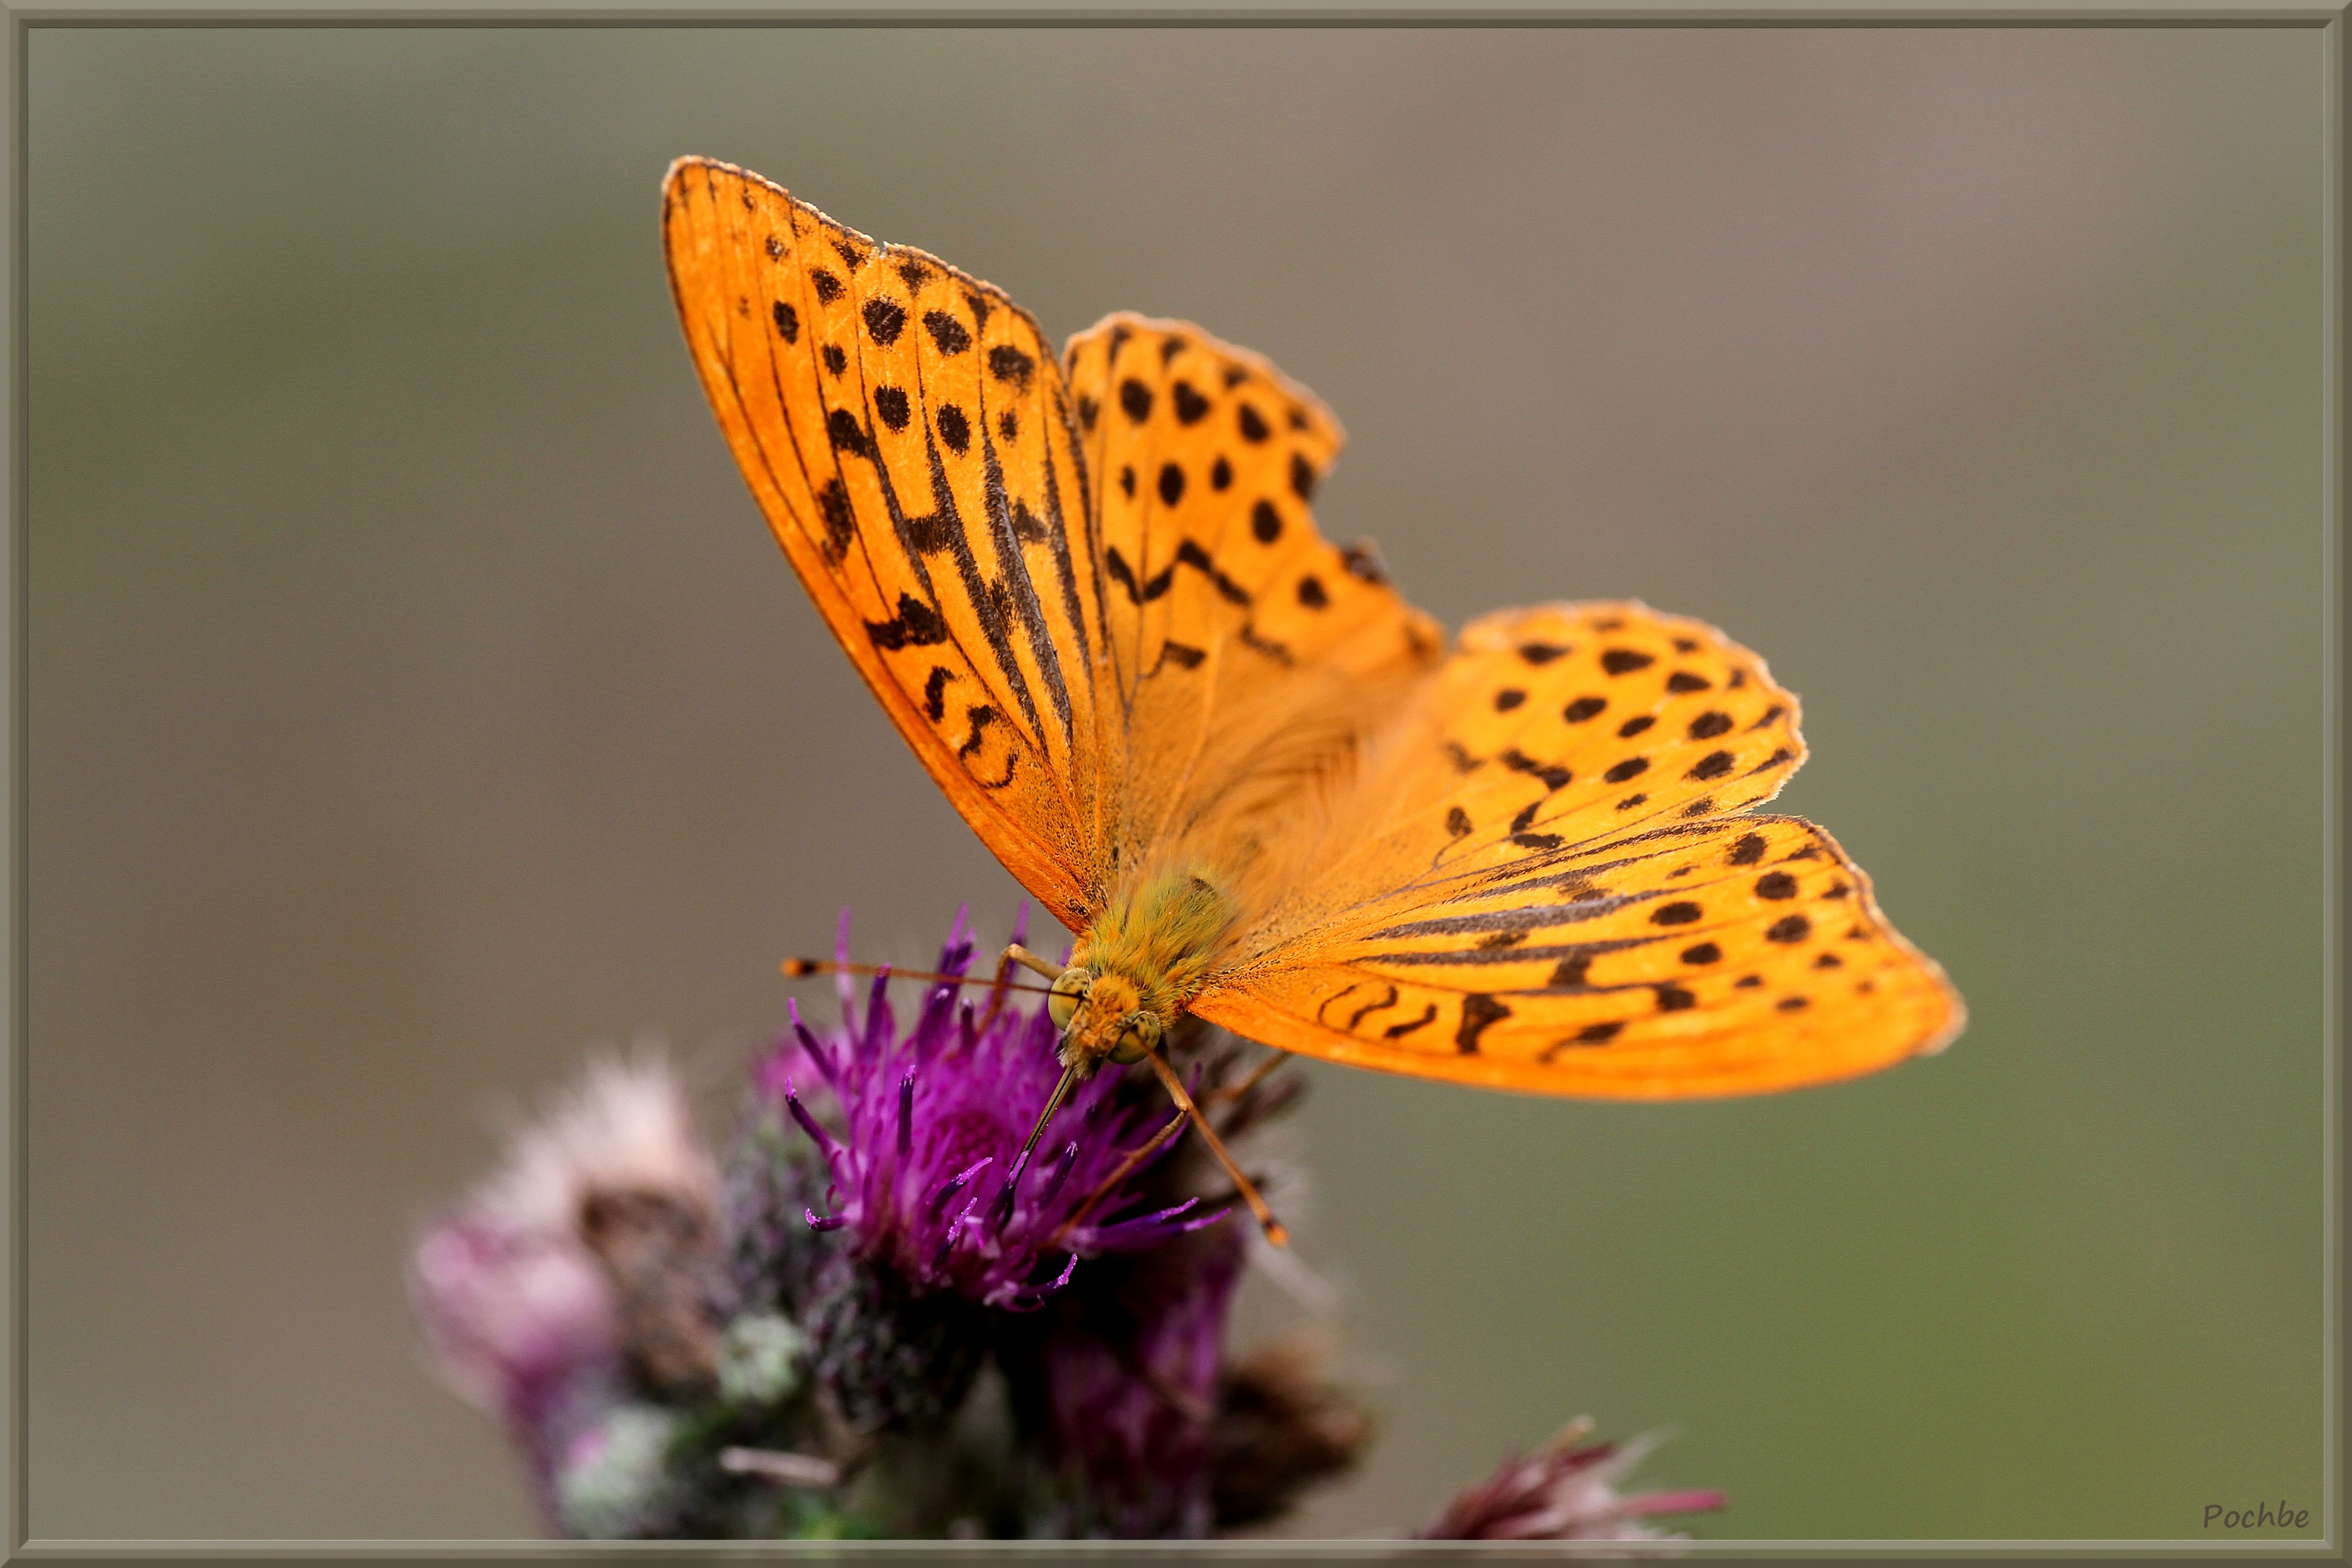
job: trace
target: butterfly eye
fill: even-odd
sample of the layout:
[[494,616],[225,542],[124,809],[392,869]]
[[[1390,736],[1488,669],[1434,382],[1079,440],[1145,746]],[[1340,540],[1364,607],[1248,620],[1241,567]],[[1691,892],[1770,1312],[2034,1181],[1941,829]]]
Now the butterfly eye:
[[1066,1031],[1074,1019],[1078,1004],[1090,991],[1093,980],[1091,973],[1082,968],[1066,968],[1053,983],[1046,1005],[1049,1015],[1057,1029]]
[[1139,1013],[1130,1016],[1117,1041],[1110,1055],[1110,1060],[1117,1065],[1129,1065],[1142,1060],[1157,1049],[1162,1036],[1162,1026],[1158,1016],[1149,1013]]

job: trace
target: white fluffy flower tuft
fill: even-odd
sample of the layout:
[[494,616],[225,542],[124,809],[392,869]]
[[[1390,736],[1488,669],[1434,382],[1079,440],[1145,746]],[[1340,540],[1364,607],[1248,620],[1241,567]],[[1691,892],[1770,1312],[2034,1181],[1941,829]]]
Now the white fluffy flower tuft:
[[608,1050],[591,1058],[581,1080],[563,1092],[545,1117],[517,1131],[510,1141],[507,1167],[480,1189],[478,1207],[515,1228],[544,1235],[577,1234],[584,1202],[592,1193],[638,1192],[667,1195],[699,1212],[716,1209],[720,1182],[714,1163],[696,1136],[691,1108],[682,1084],[659,1050],[643,1047],[626,1062]]

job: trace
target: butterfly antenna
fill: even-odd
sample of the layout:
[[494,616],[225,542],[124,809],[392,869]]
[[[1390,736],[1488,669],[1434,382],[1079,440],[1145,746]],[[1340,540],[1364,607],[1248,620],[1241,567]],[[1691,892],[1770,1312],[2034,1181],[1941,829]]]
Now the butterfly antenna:
[[1011,983],[1001,967],[996,978],[901,969],[893,966],[853,963],[841,961],[795,957],[783,960],[779,967],[786,977],[798,978],[824,973],[846,975],[887,975],[893,979],[914,980],[950,985],[991,984],[1004,990],[1045,994],[1048,988]]
[[1259,1223],[1269,1243],[1279,1247],[1287,1245],[1287,1232],[1276,1218],[1255,1185],[1242,1171],[1185,1089],[1181,1079],[1160,1051],[1153,1051],[1148,1058],[1177,1105],[1192,1121],[1210,1150]]

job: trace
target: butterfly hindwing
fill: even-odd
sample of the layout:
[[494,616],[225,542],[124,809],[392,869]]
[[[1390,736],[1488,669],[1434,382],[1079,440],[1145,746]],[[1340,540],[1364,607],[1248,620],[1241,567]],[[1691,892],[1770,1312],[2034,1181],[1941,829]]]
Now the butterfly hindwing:
[[776,536],[832,628],[927,768],[993,851],[1062,920],[1079,921],[1098,894],[1105,781],[1095,697],[1104,639],[1093,554],[1087,540],[1084,464],[1072,441],[1065,385],[1034,321],[998,292],[919,251],[877,244],[750,173],[705,160],[681,160],[665,187],[665,237],[680,317],[715,413]]
[[1938,969],[1893,931],[1873,903],[1867,879],[1825,832],[1796,818],[1747,815],[1777,792],[1803,754],[1793,697],[1775,687],[1760,661],[1709,627],[1626,603],[1501,613],[1476,623],[1402,723],[1383,776],[1366,781],[1362,809],[1330,825],[1329,875],[1267,924],[1279,940],[1243,957],[1193,1010],[1270,1045],[1342,1061],[1499,1087],[1601,1097],[1664,1098],[1749,1092],[1852,1076],[1940,1045],[1958,1027],[1959,1004]]

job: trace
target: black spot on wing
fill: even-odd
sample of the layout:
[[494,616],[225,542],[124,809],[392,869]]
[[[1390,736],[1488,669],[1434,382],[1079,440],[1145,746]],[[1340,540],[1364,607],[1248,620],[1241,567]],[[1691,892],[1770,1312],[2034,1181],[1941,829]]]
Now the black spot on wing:
[[906,310],[894,300],[878,296],[866,301],[861,313],[869,337],[878,344],[887,347],[894,343],[902,332],[907,318]]
[[1206,658],[1206,650],[1170,639],[1163,642],[1153,670],[1146,674],[1156,674],[1159,664],[1172,663],[1187,670],[1197,668]]
[[1383,1031],[1382,1037],[1391,1040],[1402,1038],[1425,1026],[1435,1019],[1438,1011],[1433,1003],[1427,1005],[1423,1013],[1416,1018],[1390,1027]]
[[1113,581],[1124,588],[1131,603],[1139,606],[1143,601],[1142,593],[1131,568],[1116,544],[1107,548],[1105,558],[1105,570]]
[[1718,750],[1704,757],[1688,771],[1686,776],[1697,780],[1712,780],[1722,776],[1731,770],[1735,759],[1730,752]]
[[831,444],[839,450],[864,457],[871,457],[871,448],[864,428],[856,415],[845,408],[835,408],[829,411],[826,417],[826,428]]
[[989,350],[986,362],[991,374],[998,381],[1011,384],[1019,391],[1026,391],[1036,364],[1032,356],[1016,346],[1009,343],[1001,343]]
[[988,725],[998,721],[999,717],[993,709],[986,705],[975,705],[967,710],[967,721],[971,727],[967,739],[959,748],[959,756],[969,759],[982,748],[984,732]]
[[1349,1031],[1355,1030],[1370,1014],[1395,1005],[1400,998],[1400,991],[1392,984],[1387,987],[1385,997],[1381,1000],[1360,1006],[1349,1016],[1347,1027]]
[[1488,994],[1471,993],[1465,997],[1461,1022],[1454,1040],[1458,1052],[1465,1055],[1477,1053],[1479,1037],[1496,1022],[1512,1015],[1509,1006]]
[[1548,790],[1558,790],[1571,781],[1572,773],[1565,767],[1539,763],[1515,747],[1505,750],[1497,759],[1507,768],[1537,777],[1546,784]]
[[1589,970],[1594,955],[1589,952],[1579,952],[1560,960],[1546,984],[1549,990],[1580,990],[1587,987]]
[[1012,503],[1012,530],[1014,537],[1024,544],[1047,542],[1053,536],[1045,523],[1034,515],[1024,500],[1015,497]]
[[1219,568],[1202,547],[1194,539],[1187,538],[1180,542],[1176,553],[1176,562],[1194,568],[1209,577],[1221,597],[1233,604],[1245,606],[1251,603],[1251,595]]
[[946,641],[948,635],[945,624],[935,609],[906,593],[900,595],[897,614],[889,622],[866,622],[866,630],[877,647],[893,651],[908,647],[933,646]]
[[842,479],[837,476],[829,479],[817,497],[825,533],[823,550],[829,562],[838,564],[856,535],[852,505]]
[[933,310],[925,312],[922,321],[940,353],[945,356],[954,356],[969,350],[972,342],[970,331],[955,317],[944,310]]
[[946,404],[940,407],[936,419],[940,437],[950,450],[960,455],[967,453],[970,447],[971,434],[971,426],[965,413],[955,404]]

